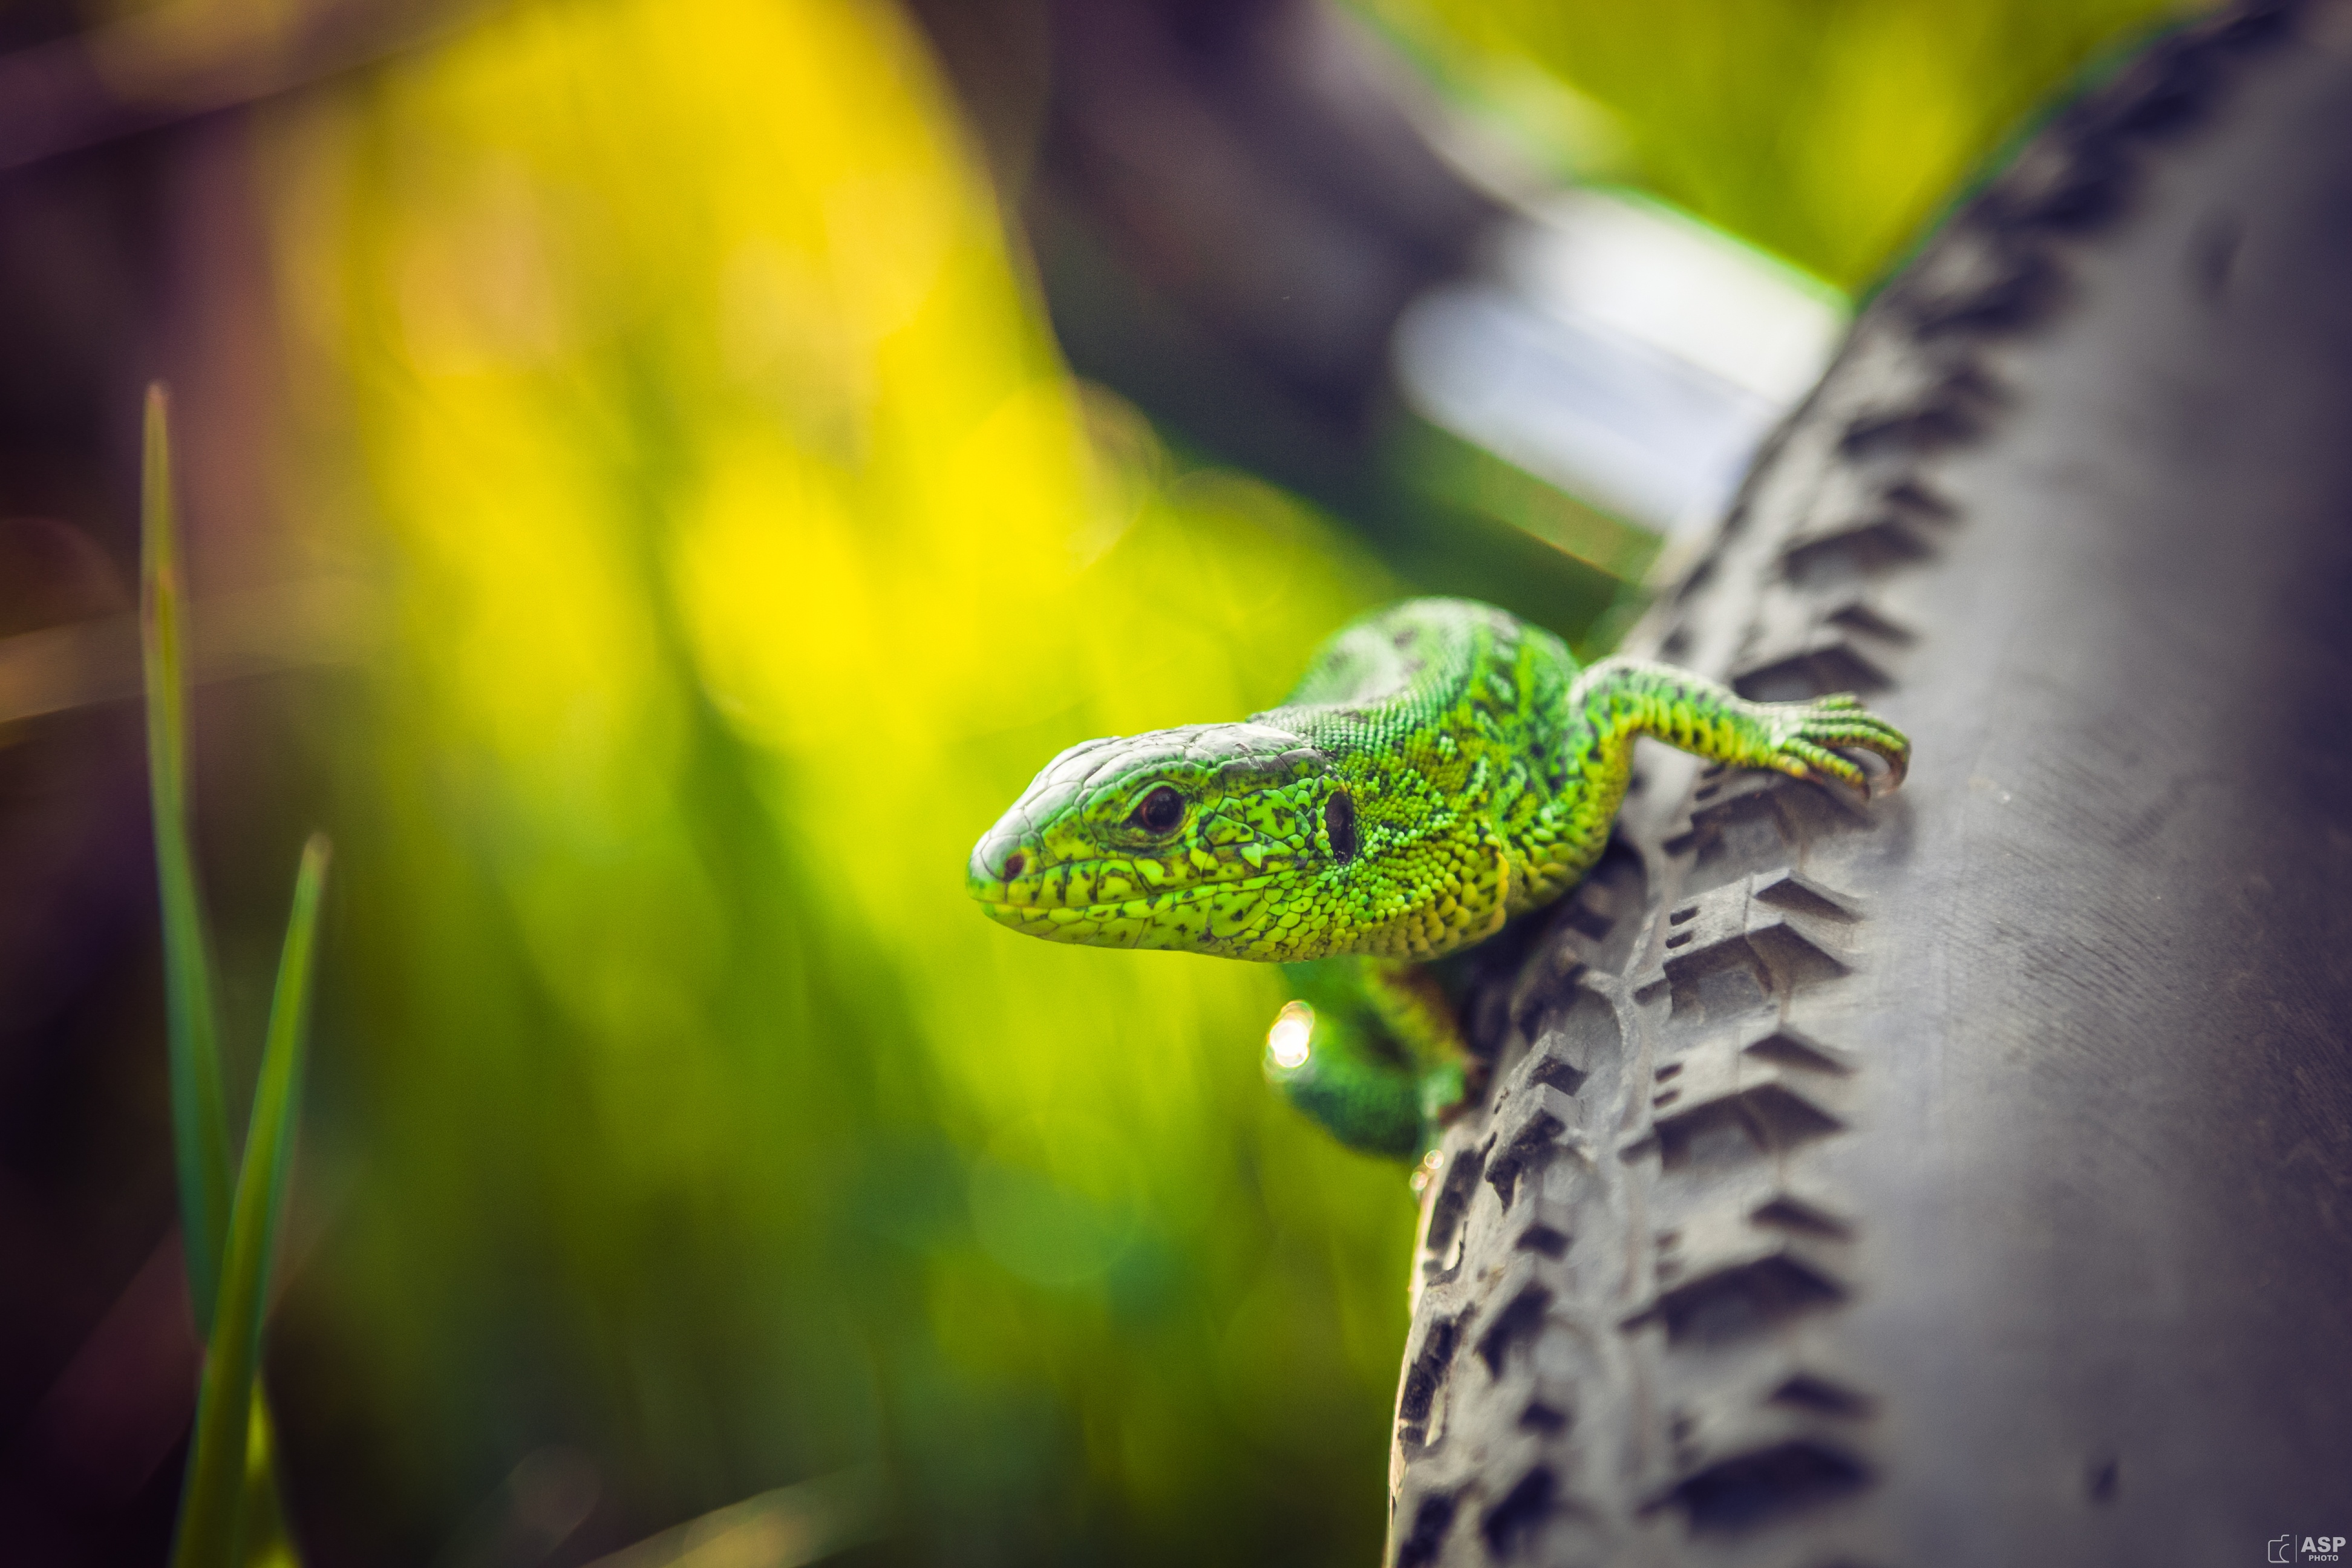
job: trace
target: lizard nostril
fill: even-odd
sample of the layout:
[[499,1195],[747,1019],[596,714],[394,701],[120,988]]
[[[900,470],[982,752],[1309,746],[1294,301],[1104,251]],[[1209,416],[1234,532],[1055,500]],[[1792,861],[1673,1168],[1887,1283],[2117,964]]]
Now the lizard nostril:
[[1020,875],[1026,864],[1025,855],[1016,852],[1006,858],[1003,864],[1003,876],[1008,880]]

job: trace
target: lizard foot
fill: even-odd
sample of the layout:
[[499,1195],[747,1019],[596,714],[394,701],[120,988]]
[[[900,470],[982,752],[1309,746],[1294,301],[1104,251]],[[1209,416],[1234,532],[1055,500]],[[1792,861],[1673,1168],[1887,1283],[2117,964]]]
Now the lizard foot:
[[1883,757],[1888,765],[1886,790],[1899,787],[1906,775],[1910,751],[1909,740],[1891,724],[1864,709],[1853,693],[1838,693],[1802,702],[1766,705],[1766,714],[1772,739],[1772,752],[1765,765],[1799,778],[1830,776],[1868,795],[1872,794],[1870,777],[1859,762],[1840,753],[1844,751],[1868,751]]

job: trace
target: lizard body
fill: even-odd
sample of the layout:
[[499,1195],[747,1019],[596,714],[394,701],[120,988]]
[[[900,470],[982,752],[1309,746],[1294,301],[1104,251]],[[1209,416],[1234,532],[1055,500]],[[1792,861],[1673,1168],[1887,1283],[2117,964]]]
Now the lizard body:
[[1847,695],[1782,704],[1756,703],[1673,666],[1614,658],[1580,669],[1560,639],[1487,605],[1422,598],[1360,617],[1327,642],[1286,702],[1241,722],[1193,725],[1084,742],[1055,756],[972,852],[967,887],[993,920],[1046,940],[1105,946],[1184,950],[1281,963],[1297,995],[1268,1036],[1267,1073],[1294,1101],[1352,1146],[1412,1158],[1465,1091],[1466,1058],[1452,1014],[1423,965],[1492,935],[1512,916],[1558,900],[1599,859],[1630,780],[1633,741],[1643,733],[1712,759],[1867,787],[1863,768],[1836,747],[1879,752],[1899,783],[1908,742]]

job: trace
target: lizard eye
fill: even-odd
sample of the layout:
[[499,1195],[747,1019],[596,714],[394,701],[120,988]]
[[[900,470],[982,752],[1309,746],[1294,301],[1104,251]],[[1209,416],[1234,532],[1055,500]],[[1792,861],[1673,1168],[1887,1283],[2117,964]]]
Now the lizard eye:
[[1342,864],[1352,861],[1358,851],[1358,836],[1355,813],[1351,795],[1344,788],[1334,792],[1328,799],[1324,813],[1326,832],[1332,852]]
[[1183,795],[1173,787],[1163,784],[1151,790],[1136,807],[1129,818],[1130,823],[1154,834],[1164,834],[1171,831],[1181,823],[1186,804]]

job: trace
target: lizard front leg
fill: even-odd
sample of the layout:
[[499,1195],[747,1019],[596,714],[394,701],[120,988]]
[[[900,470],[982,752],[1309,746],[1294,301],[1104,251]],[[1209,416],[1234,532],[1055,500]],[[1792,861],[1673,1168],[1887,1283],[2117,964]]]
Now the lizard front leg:
[[1615,773],[1624,773],[1632,736],[1644,732],[1686,752],[1737,765],[1769,769],[1804,779],[1822,773],[1865,790],[1869,780],[1862,766],[1838,750],[1868,750],[1886,759],[1891,770],[1890,786],[1900,784],[1908,762],[1909,742],[1895,727],[1863,709],[1857,697],[1845,692],[1797,702],[1756,703],[1685,669],[1644,660],[1612,657],[1580,671],[1570,690],[1571,752],[1584,752],[1584,764]]
[[1365,1152],[1408,1160],[1417,1158],[1433,1142],[1438,1128],[1466,1099],[1470,1061],[1452,1009],[1426,968],[1398,959],[1339,957],[1281,965],[1293,994],[1269,1030],[1264,1063],[1267,1077],[1290,1102],[1349,1146]]
[[1562,740],[1568,773],[1565,787],[1545,811],[1563,865],[1573,876],[1599,858],[1631,777],[1633,740],[1643,733],[1710,760],[1776,771],[1801,778],[1825,776],[1867,791],[1869,775],[1840,749],[1874,752],[1889,763],[1890,785],[1899,784],[1908,762],[1909,742],[1890,724],[1864,710],[1851,693],[1781,704],[1752,701],[1685,669],[1644,660],[1612,657],[1580,672],[1570,688]]

